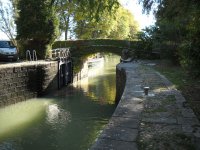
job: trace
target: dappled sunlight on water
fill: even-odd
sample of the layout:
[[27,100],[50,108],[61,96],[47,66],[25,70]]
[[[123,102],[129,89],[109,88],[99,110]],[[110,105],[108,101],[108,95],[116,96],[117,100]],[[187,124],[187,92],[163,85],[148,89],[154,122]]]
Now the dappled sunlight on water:
[[71,123],[71,116],[70,112],[65,111],[64,109],[60,108],[59,107],[57,104],[53,104],[49,105],[46,109],[46,115],[47,113],[46,120],[47,124],[48,124],[52,125],[55,129],[60,126],[67,125],[70,121]]

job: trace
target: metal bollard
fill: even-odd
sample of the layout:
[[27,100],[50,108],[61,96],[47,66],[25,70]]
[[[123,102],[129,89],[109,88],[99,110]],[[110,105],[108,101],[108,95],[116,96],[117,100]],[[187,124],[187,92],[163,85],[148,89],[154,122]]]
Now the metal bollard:
[[147,95],[148,95],[149,87],[144,87],[144,94]]

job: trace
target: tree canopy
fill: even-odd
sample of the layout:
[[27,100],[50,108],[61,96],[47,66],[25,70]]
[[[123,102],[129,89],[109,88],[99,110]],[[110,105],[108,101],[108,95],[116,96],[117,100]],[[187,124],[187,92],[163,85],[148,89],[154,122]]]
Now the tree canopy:
[[105,11],[100,15],[98,20],[94,19],[90,20],[88,16],[91,15],[86,13],[83,16],[78,13],[75,15],[75,19],[76,23],[74,31],[78,39],[83,39],[100,38],[104,38],[123,39],[134,39],[134,36],[138,30],[138,25],[136,21],[134,19],[132,14],[121,6],[120,6],[111,14],[107,11]]
[[[194,0],[175,0],[177,1],[171,0],[138,0],[143,3],[144,10],[149,11],[153,9],[156,17],[156,30],[151,34],[152,36],[154,48],[160,48],[162,54],[164,53],[167,58],[171,58],[174,62],[178,62],[184,67],[195,77],[200,77],[200,39],[199,34],[200,36],[200,30],[199,26],[200,22],[200,1]],[[157,5],[157,10],[152,8],[153,5]]]
[[135,37],[132,35],[136,33],[138,29],[138,25],[136,21],[134,20],[133,16],[129,11],[125,9],[120,5],[119,5],[118,1],[112,0],[114,1],[107,0],[97,1],[90,3],[86,4],[85,2],[75,1],[70,1],[60,0],[58,6],[58,13],[60,17],[60,26],[61,31],[65,31],[65,39],[67,39],[66,36],[67,36],[69,31],[74,37],[83,39],[98,38],[105,38],[128,39],[132,39]]

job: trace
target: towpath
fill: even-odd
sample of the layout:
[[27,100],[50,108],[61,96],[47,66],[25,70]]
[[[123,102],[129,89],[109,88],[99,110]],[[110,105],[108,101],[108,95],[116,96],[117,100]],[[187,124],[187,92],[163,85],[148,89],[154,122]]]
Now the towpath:
[[[193,111],[187,104],[184,98],[178,90],[174,88],[173,84],[162,75],[154,70],[151,66],[152,64],[144,62],[132,62],[130,63],[122,63],[117,66],[118,69],[125,70],[126,76],[126,83],[124,91],[120,101],[109,123],[102,132],[96,142],[91,148],[93,150],[148,150],[150,149],[155,150],[185,150],[200,149],[200,124]],[[150,88],[147,96],[144,94],[143,89],[146,85]]]

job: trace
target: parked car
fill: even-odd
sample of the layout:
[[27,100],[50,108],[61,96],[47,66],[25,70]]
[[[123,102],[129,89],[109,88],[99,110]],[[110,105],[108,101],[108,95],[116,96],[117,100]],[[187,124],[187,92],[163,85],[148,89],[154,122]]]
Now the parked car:
[[17,48],[13,45],[11,41],[1,40],[0,41],[0,61],[5,60],[17,61],[19,57],[18,55]]

